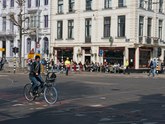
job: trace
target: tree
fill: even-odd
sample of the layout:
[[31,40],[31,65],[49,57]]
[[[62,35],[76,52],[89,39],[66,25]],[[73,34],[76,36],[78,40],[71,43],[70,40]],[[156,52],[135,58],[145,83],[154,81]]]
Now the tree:
[[10,21],[14,23],[14,25],[18,27],[19,33],[19,44],[20,42],[19,49],[19,65],[21,68],[22,62],[22,57],[21,59],[22,55],[22,37],[24,34],[28,34],[27,31],[29,29],[25,29],[25,27],[23,25],[28,18],[29,17],[26,17],[25,8],[24,10],[26,0],[16,0],[15,3],[17,3],[19,11],[18,14],[17,14],[13,12],[11,12],[9,16],[10,16]]

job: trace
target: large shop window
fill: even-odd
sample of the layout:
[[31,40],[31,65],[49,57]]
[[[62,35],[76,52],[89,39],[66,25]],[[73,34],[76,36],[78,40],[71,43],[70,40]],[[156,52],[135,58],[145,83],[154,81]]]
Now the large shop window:
[[142,68],[147,68],[148,67],[148,63],[151,57],[151,50],[149,49],[140,49],[140,54],[139,67]]
[[104,50],[104,57],[103,55],[104,60],[106,60],[109,64],[113,65],[116,64],[120,64],[120,66],[123,65],[123,50]]
[[58,49],[57,52],[57,58],[61,63],[63,59],[64,62],[68,56],[70,60],[72,59],[73,61],[73,49]]

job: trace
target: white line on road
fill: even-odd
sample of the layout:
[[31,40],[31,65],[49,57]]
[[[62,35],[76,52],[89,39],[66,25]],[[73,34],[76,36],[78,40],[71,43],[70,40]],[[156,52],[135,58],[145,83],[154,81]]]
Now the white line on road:
[[99,85],[118,85],[115,83],[104,82],[100,82],[90,81],[86,81],[84,79],[82,83],[90,84]]

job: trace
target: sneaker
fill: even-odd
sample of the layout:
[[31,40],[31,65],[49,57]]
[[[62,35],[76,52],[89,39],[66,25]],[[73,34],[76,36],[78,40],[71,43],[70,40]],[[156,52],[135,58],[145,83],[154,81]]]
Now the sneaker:
[[38,92],[37,91],[33,91],[33,96],[37,96]]

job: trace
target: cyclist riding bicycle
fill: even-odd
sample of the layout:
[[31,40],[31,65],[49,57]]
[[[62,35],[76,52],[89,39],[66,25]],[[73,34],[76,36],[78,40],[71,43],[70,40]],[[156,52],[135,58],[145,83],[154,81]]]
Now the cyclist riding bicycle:
[[32,62],[30,69],[29,78],[30,79],[32,83],[32,87],[33,95],[36,95],[37,93],[38,88],[41,84],[41,87],[44,82],[40,74],[41,70],[40,58],[41,57],[37,55],[35,56],[35,60],[36,61]]

